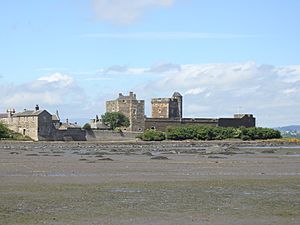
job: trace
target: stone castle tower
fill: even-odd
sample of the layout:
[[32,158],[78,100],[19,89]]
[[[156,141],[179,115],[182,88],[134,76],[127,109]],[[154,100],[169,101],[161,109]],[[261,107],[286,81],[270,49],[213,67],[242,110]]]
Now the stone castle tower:
[[182,96],[179,92],[175,92],[171,98],[154,98],[151,100],[152,108],[152,118],[160,118],[177,119],[181,119],[182,117],[182,106],[183,100]]
[[124,131],[133,131],[140,132],[144,131],[145,127],[145,112],[144,107],[145,109],[145,104],[144,100],[137,100],[136,96],[137,95],[132,92],[130,92],[128,96],[124,96],[121,92],[116,100],[107,101],[106,104],[106,112],[120,112],[124,114],[128,118],[130,122],[130,126],[128,128],[124,128]]

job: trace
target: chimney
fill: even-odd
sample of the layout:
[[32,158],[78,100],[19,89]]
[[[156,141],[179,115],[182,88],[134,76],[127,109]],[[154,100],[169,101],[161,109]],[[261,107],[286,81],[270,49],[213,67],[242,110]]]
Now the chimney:
[[56,115],[59,120],[60,120],[59,113],[57,109],[56,111]]
[[39,106],[38,103],[35,107],[35,111],[38,111],[39,110]]

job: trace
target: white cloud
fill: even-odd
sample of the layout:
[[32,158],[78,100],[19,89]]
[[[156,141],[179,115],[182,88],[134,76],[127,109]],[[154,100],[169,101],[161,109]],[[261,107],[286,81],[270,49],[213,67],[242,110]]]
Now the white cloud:
[[177,64],[162,62],[158,62],[160,63],[157,63],[153,65],[152,66],[148,72],[154,73],[158,73],[173,72],[179,72],[181,70],[181,66]]
[[128,1],[122,0],[93,0],[93,8],[97,16],[101,20],[108,21],[117,24],[129,24],[135,21],[139,18],[148,10],[157,7],[167,7],[173,4],[174,0],[132,0]]
[[71,77],[67,75],[64,75],[60,73],[55,73],[48,76],[44,76],[39,78],[38,81],[46,81],[44,82],[55,84],[61,86],[68,86],[74,83],[74,79]]
[[107,68],[102,68],[98,70],[98,74],[101,75],[138,75],[145,74],[146,71],[150,69],[146,68],[130,68],[126,66],[114,65]]
[[36,104],[40,104],[43,108],[62,105],[78,105],[84,102],[85,92],[77,85],[75,81],[71,76],[58,73],[55,73],[50,75],[41,77],[36,80],[29,83],[25,83],[16,85],[15,84],[7,85],[0,85],[0,95],[1,107],[11,108],[15,108],[19,109],[32,107]]
[[206,90],[202,88],[193,88],[188,90],[185,92],[185,95],[197,95],[202,93]]

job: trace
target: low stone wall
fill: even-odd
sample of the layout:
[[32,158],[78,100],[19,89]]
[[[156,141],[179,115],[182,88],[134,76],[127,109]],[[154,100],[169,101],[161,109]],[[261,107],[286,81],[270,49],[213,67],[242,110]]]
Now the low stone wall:
[[245,117],[241,118],[220,118],[218,124],[218,126],[223,127],[235,127],[237,128],[242,126],[247,127],[255,127],[255,118],[251,117]]
[[53,134],[53,140],[56,141],[86,141],[86,131],[81,129],[67,129],[65,130],[55,130],[55,132]]
[[174,127],[178,126],[187,125],[195,125],[218,126],[218,119],[214,119],[198,118],[195,119],[191,118],[173,119],[165,118],[146,118],[145,123],[145,129],[153,129],[161,131],[166,131],[166,128],[170,126]]
[[86,140],[89,141],[126,141],[135,140],[137,135],[142,134],[139,132],[121,132],[106,130],[89,130],[87,131],[86,132]]

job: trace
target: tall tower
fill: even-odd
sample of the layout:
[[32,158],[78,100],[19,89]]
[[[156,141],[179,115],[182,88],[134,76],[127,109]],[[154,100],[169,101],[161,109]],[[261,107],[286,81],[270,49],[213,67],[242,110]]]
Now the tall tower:
[[178,110],[178,114],[179,118],[182,118],[183,114],[182,107],[183,102],[183,98],[181,94],[178,92],[174,92],[173,96],[172,97],[177,100]]
[[182,118],[182,97],[180,93],[176,92],[175,92],[171,98],[154,98],[151,100],[152,106],[152,118],[163,118],[174,119],[178,119]]
[[128,118],[130,122],[130,126],[128,128],[124,128],[124,130],[129,131],[137,131],[139,132],[144,131],[145,123],[144,118],[145,120],[144,107],[144,100],[137,100],[136,96],[137,95],[132,92],[130,92],[128,96],[124,96],[121,92],[116,100],[108,101],[106,103],[106,112],[120,112],[124,114]]

